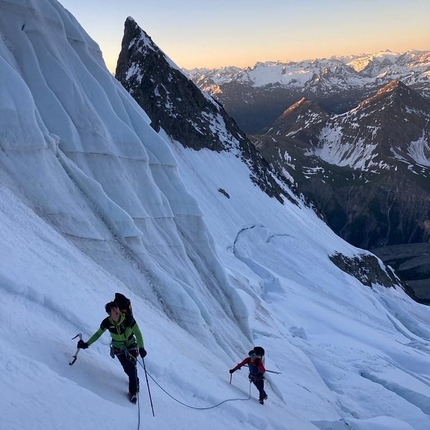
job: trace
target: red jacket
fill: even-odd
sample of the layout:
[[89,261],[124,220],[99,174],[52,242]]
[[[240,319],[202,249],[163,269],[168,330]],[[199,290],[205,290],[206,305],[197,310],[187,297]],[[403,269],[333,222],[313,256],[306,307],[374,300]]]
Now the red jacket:
[[248,357],[243,360],[243,361],[233,368],[233,372],[241,368],[242,366],[247,365],[249,366],[249,373],[252,375],[256,376],[260,376],[264,374],[266,370],[262,361],[261,358],[257,357]]

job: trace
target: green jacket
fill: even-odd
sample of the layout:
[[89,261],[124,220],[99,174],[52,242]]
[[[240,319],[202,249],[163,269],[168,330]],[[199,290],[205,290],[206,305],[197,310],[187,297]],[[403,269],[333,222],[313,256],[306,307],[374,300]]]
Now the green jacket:
[[108,330],[112,339],[112,346],[118,348],[128,347],[136,343],[136,339],[139,348],[144,347],[143,337],[138,325],[133,316],[129,315],[121,314],[119,321],[116,323],[109,317],[105,318],[100,325],[100,328],[91,336],[87,342],[88,346],[97,341],[104,332]]

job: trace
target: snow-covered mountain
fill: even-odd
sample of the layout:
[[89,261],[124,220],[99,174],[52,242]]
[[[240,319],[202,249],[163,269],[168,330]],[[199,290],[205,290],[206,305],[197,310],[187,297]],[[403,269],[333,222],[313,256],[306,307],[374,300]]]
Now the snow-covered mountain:
[[[426,301],[430,301],[430,260],[421,246],[428,241],[429,233],[430,207],[428,203],[430,167],[430,101],[399,81],[393,81],[375,94],[344,114],[334,115],[326,111],[317,103],[303,98],[284,112],[266,133],[252,137],[256,145],[268,161],[295,184],[297,191],[304,194],[324,217],[335,232],[356,246],[368,249],[405,245],[408,256],[397,248],[398,257],[394,258],[392,250],[386,261],[396,269],[401,277],[414,289],[418,298]],[[416,243],[416,253],[410,252]]]
[[309,60],[297,62],[271,62],[257,63],[254,67],[242,69],[231,67],[216,69],[199,69],[187,70],[188,74],[198,86],[221,102],[227,111],[237,122],[240,128],[249,133],[254,133],[268,127],[283,111],[303,97],[319,103],[330,111],[338,113],[347,111],[393,80],[399,80],[427,97],[430,90],[430,51],[410,51],[403,53],[395,53],[388,50],[374,54]]
[[329,59],[314,59],[296,62],[292,61],[284,62],[277,61],[257,62],[254,66],[242,69],[237,67],[225,67],[217,69],[207,69],[203,68],[187,70],[187,74],[194,80],[206,79],[212,81],[216,86],[231,82],[248,83],[256,87],[263,87],[269,85],[277,85],[315,88],[312,84],[324,77],[324,82],[320,82],[328,89],[343,85],[345,89],[366,85],[374,85],[373,79],[385,80],[387,82],[399,78],[409,85],[417,84],[427,80],[430,73],[430,52],[412,50],[402,53],[395,53],[388,50],[372,54],[366,54],[338,57],[334,56]]
[[[323,162],[339,167],[345,167],[369,174],[378,174],[384,171],[397,171],[400,165],[405,165],[407,170],[421,176],[427,177],[429,173],[427,169],[430,165],[430,151],[427,143],[430,138],[430,101],[399,81],[392,81],[373,96],[363,101],[355,108],[343,114],[331,115],[316,103],[303,98],[291,106],[278,118],[267,132],[259,136],[267,141],[267,146],[273,147],[275,142],[291,139],[301,140],[303,145],[307,145],[307,154],[310,160],[317,158]],[[257,145],[262,148],[261,142]]]
[[[338,238],[307,206],[271,197],[251,180],[251,170],[242,158],[229,151],[194,150],[168,138],[164,131],[155,132],[146,113],[107,71],[97,45],[56,0],[0,0],[0,232],[0,285],[2,334],[0,344],[1,428],[17,430],[138,428],[161,429],[292,429],[427,430],[429,423],[430,374],[427,365],[430,353],[429,309],[412,301],[392,279],[378,259]],[[145,361],[156,416],[152,417],[146,384],[142,388],[139,405],[131,405],[125,397],[126,381],[117,361],[110,359],[107,334],[80,355],[72,367],[68,363],[76,347],[71,338],[81,330],[85,339],[95,331],[105,316],[104,306],[118,290],[132,298],[134,313],[144,334],[148,355]],[[266,368],[281,373],[267,375],[268,403],[259,405],[243,371],[235,373],[230,385],[228,372],[256,342],[267,349]]]

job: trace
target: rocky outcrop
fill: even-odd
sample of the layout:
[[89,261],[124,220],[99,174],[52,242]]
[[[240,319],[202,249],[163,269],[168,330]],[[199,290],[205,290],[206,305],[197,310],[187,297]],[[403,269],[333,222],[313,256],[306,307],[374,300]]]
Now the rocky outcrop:
[[385,286],[386,288],[393,287],[400,287],[405,288],[405,286],[402,282],[396,275],[390,267],[384,267],[373,254],[362,254],[351,258],[339,253],[337,253],[329,257],[330,259],[338,268],[359,280],[363,284],[370,287],[375,284]]
[[430,243],[420,243],[397,245],[373,249],[372,252],[393,268],[396,272],[406,283],[412,290],[416,300],[422,303],[430,305]]
[[282,185],[282,179],[268,164],[247,137],[225,111],[223,107],[211,97],[206,95],[163,53],[146,33],[145,33],[130,16],[126,21],[122,43],[122,48],[118,61],[115,76],[150,117],[152,127],[157,131],[163,130],[173,140],[180,142],[183,146],[198,150],[205,148],[215,151],[229,151],[240,157],[251,171],[251,180],[270,196],[282,202],[291,196]]

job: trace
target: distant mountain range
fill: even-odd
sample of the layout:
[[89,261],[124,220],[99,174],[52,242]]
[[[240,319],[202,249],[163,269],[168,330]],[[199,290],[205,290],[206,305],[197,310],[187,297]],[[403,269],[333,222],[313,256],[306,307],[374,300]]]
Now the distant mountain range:
[[236,67],[228,67],[216,69],[195,69],[186,71],[197,86],[217,99],[237,123],[241,129],[247,133],[256,133],[268,128],[288,107],[303,97],[317,102],[329,112],[338,113],[346,112],[393,80],[399,80],[427,98],[430,94],[430,51],[410,51],[403,53],[395,53],[388,50],[376,54],[309,60],[297,62],[271,62],[257,63],[254,67],[241,69]]

